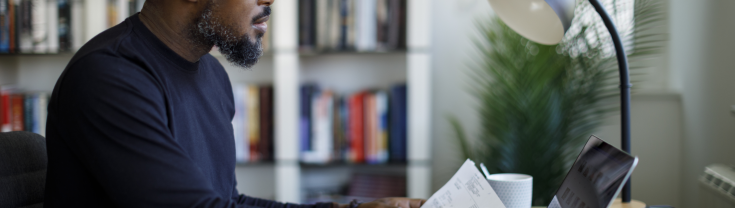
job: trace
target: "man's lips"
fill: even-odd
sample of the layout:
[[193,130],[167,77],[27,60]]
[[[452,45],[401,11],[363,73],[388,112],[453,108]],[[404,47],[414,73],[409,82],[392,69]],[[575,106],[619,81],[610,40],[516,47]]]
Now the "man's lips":
[[253,23],[253,27],[257,30],[258,30],[263,33],[264,33],[267,31],[267,27],[268,27],[266,22],[269,20],[269,16],[265,16],[265,17],[260,18],[254,21]]

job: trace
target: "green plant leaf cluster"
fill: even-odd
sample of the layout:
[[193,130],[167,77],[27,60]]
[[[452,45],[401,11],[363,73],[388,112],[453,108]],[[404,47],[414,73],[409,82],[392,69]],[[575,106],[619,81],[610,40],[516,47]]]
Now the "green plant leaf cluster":
[[[479,102],[480,130],[472,140],[468,136],[457,119],[450,117],[449,121],[453,128],[463,156],[485,164],[491,173],[522,173],[534,176],[534,205],[548,205],[554,194],[586,140],[602,123],[605,117],[619,109],[615,98],[619,95],[618,67],[609,33],[587,1],[577,7],[577,18],[561,43],[553,46],[538,44],[520,36],[496,17],[481,22],[477,25],[483,33],[476,43],[481,53],[478,63],[470,75],[472,86],[471,91]],[[634,11],[633,31],[621,34],[624,38],[632,72],[648,66],[636,62],[660,53],[661,44],[665,39],[661,33],[646,31],[663,18],[661,1],[649,0],[637,0],[634,7]],[[580,18],[598,18],[591,21]],[[623,12],[615,10],[612,15]]]

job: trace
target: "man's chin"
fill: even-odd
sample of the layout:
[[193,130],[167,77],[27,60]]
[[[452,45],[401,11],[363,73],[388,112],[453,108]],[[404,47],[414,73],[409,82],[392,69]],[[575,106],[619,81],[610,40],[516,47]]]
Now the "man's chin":
[[262,55],[262,50],[259,48],[255,49],[251,48],[240,48],[236,50],[227,50],[220,48],[221,54],[233,65],[245,68],[250,68],[257,63],[259,59]]

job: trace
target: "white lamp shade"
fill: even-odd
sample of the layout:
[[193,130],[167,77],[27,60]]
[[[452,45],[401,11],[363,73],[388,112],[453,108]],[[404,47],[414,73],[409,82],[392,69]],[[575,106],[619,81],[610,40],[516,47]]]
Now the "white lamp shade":
[[530,40],[538,43],[550,45],[559,43],[570,26],[574,15],[575,0],[489,0],[491,6],[499,17],[512,29]]

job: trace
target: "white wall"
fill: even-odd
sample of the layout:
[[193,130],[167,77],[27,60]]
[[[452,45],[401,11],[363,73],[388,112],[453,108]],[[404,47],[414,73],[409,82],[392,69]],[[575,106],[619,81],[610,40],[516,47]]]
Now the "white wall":
[[433,138],[432,175],[432,193],[445,184],[461,165],[465,158],[460,158],[456,144],[450,127],[447,121],[447,116],[453,115],[459,118],[468,132],[477,132],[478,126],[474,108],[477,104],[468,91],[471,86],[469,82],[470,62],[479,55],[471,39],[480,36],[475,26],[477,20],[486,19],[491,15],[492,11],[486,0],[434,0],[432,7],[433,57],[432,84],[432,129],[431,134]]
[[735,151],[731,151],[735,144],[735,119],[729,112],[730,106],[735,104],[735,41],[731,38],[735,37],[735,13],[731,11],[735,6],[735,1],[725,0],[704,0],[700,1],[680,0],[672,0],[670,25],[671,29],[671,67],[673,88],[681,92],[684,122],[683,161],[682,178],[684,191],[682,197],[685,207],[697,207],[697,198],[699,190],[696,179],[702,173],[705,166],[712,163],[735,164]]
[[[652,205],[665,204],[680,207],[681,203],[682,177],[681,173],[683,156],[682,151],[682,110],[681,97],[678,93],[669,93],[658,92],[654,93],[636,93],[631,96],[631,154],[639,157],[639,163],[631,177],[632,183],[632,198]],[[617,112],[611,117],[607,118],[605,124],[594,134],[617,147],[620,147],[620,117]],[[620,102],[616,98],[613,102]]]

